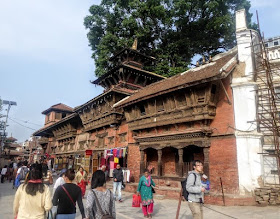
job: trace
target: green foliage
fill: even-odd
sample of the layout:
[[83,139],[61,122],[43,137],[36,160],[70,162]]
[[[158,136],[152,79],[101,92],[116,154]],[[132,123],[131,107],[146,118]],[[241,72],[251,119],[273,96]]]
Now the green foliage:
[[256,28],[251,23],[251,14],[249,13],[250,3],[248,0],[103,0],[100,5],[94,5],[89,8],[90,15],[84,18],[84,26],[89,30],[88,35],[89,43],[93,52],[92,57],[95,61],[96,67],[95,75],[99,76],[105,73],[108,69],[108,58],[118,51],[126,47],[131,47],[134,39],[138,38],[138,50],[144,54],[156,57],[158,62],[157,66],[152,70],[161,75],[170,76],[183,71],[187,69],[187,67],[194,55],[198,54],[208,56],[233,47],[235,44],[235,25],[234,12],[242,8],[246,8],[249,27]]

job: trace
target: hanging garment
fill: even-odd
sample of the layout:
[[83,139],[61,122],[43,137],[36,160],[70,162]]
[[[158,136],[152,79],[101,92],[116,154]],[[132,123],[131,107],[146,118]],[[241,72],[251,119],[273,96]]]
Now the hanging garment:
[[124,148],[123,151],[123,157],[127,156],[126,155],[126,148]]
[[123,156],[123,149],[120,149],[119,154],[119,158],[122,158]]
[[104,165],[106,165],[106,159],[105,158],[101,158],[100,163],[100,167]]
[[118,164],[119,162],[119,158],[117,157],[114,158],[114,163]]
[[127,182],[130,182],[130,170],[126,170],[127,172]]
[[114,161],[110,161],[110,169],[114,169]]
[[117,149],[113,149],[113,156],[116,157],[117,157]]

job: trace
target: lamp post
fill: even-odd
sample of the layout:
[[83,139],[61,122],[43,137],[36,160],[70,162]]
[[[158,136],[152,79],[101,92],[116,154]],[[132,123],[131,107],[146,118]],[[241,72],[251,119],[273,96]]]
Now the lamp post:
[[6,134],[5,135],[7,124],[9,111],[10,111],[11,106],[14,106],[12,105],[16,106],[18,104],[14,101],[2,100],[2,104],[4,105],[8,105],[7,113],[6,118],[4,125],[4,132],[3,132],[4,134],[2,138],[1,139],[1,153],[0,153],[1,155],[4,149],[4,145]]

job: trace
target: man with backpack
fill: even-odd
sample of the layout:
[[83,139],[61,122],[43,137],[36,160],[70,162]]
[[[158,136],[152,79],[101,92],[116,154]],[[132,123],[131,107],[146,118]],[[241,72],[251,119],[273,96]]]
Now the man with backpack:
[[29,172],[29,168],[27,166],[28,162],[26,161],[24,161],[18,170],[17,173],[16,178],[18,182],[19,180],[20,184],[24,183],[25,180],[28,172]]
[[201,175],[203,172],[203,165],[201,161],[200,160],[197,160],[193,161],[193,168],[194,170],[189,172],[187,179],[186,185],[186,189],[188,193],[188,197],[187,199],[189,207],[192,213],[194,219],[203,219],[203,210],[202,205],[204,201],[204,195],[205,189],[201,181]]

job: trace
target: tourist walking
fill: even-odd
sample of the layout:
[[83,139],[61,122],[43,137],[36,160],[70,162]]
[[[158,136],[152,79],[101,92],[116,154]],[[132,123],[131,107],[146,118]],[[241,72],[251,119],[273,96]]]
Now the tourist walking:
[[[16,179],[17,179],[17,177],[20,182],[20,184],[24,183],[27,175],[29,171],[29,168],[27,167],[28,163],[27,161],[23,161],[22,163],[19,163],[19,167],[17,171]],[[42,165],[40,165],[41,170],[42,172]]]
[[187,179],[186,188],[189,194],[188,197],[188,204],[191,211],[194,219],[203,219],[203,207],[202,205],[204,201],[204,196],[205,188],[202,184],[201,179],[201,175],[203,172],[203,165],[201,161],[200,160],[196,160],[194,161],[193,162],[193,168],[194,170],[189,172]]
[[144,217],[151,218],[152,218],[153,208],[154,204],[153,195],[153,187],[155,187],[155,184],[150,175],[149,171],[146,168],[144,171],[144,175],[140,178],[137,190],[137,193],[141,195],[142,207],[142,212],[143,210]]
[[76,174],[75,179],[77,183],[77,185],[81,188],[82,194],[82,198],[84,198],[86,190],[87,180],[87,174],[83,167],[81,166],[80,165],[78,172]]
[[43,183],[47,185],[52,185],[53,183],[53,178],[51,170],[48,169],[47,162],[45,159],[42,165],[43,177]]
[[67,170],[68,169],[62,169],[59,176],[56,181],[53,188],[53,193],[55,193],[55,191],[58,187],[59,186],[65,184],[64,177]]
[[1,183],[4,183],[4,179],[6,176],[8,169],[6,164],[2,169],[1,172]]
[[17,219],[29,219],[33,218],[40,219],[44,219],[47,211],[51,209],[52,205],[51,200],[51,193],[49,187],[43,184],[42,179],[42,169],[41,165],[37,164],[33,164],[30,169],[29,175],[30,179],[26,184],[21,184],[17,190],[15,196],[13,208],[14,216],[17,216]]
[[123,174],[122,169],[120,165],[121,164],[117,164],[116,167],[117,168],[113,170],[113,192],[115,200],[116,200],[116,189],[118,192],[118,201],[121,202],[122,202],[121,191],[123,179]]
[[102,170],[98,170],[92,175],[91,186],[92,190],[88,193],[86,205],[86,218],[93,219],[101,219],[105,215],[109,215],[113,217],[114,218],[116,218],[115,206],[115,202],[114,197],[112,193],[109,189],[106,189],[105,184],[106,180],[105,179],[105,174]]
[[60,186],[56,189],[53,197],[52,202],[54,206],[57,206],[57,214],[56,219],[75,219],[76,213],[76,202],[77,202],[83,219],[84,217],[85,219],[84,205],[83,207],[82,198],[82,193],[80,187],[74,184],[73,181],[75,178],[75,173],[73,169],[68,169],[65,174],[64,177],[65,184],[64,184]]

